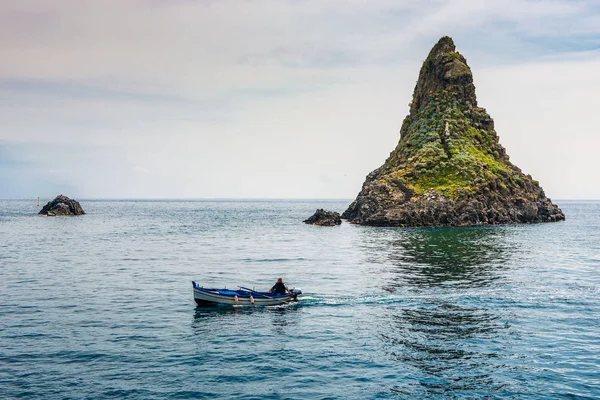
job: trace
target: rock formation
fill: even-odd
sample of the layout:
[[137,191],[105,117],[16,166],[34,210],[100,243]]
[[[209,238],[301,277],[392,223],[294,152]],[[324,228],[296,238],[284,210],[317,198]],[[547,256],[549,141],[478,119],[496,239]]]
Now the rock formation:
[[356,199],[341,216],[351,222],[368,225],[393,226],[456,226],[534,222],[552,222],[566,219],[562,211],[547,198],[538,182],[510,162],[505,150],[499,143],[492,119],[483,108],[478,107],[472,73],[465,58],[456,51],[451,37],[443,37],[433,48],[422,66],[414,92],[409,115],[403,120],[399,143],[382,166],[368,174],[361,190]]
[[80,204],[75,200],[69,198],[61,194],[51,201],[46,204],[39,213],[49,216],[78,215],[86,214],[85,213]]
[[323,209],[317,209],[313,215],[302,222],[309,224],[323,226],[331,226],[340,225],[342,221],[340,214],[336,212],[326,211]]

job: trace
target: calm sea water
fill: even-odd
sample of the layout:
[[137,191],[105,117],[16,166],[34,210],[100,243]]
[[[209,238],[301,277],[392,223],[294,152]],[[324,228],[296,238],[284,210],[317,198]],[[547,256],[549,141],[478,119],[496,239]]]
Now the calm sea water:
[[[146,399],[161,398],[330,399],[442,398],[600,398],[600,202],[559,202],[568,217],[565,223],[479,228],[409,229],[364,227],[345,224],[330,229],[300,223],[318,207],[342,211],[349,201],[82,201],[85,217],[38,217],[34,201],[0,201],[0,398],[43,398]],[[192,279],[206,286],[234,288],[239,285],[268,289],[280,275],[288,285],[301,287],[307,295],[296,305],[266,308],[197,308],[192,297]]]

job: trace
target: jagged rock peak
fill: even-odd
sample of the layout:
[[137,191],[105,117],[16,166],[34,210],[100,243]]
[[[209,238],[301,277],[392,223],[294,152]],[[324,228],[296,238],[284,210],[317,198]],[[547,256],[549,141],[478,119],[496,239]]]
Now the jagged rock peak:
[[451,53],[456,51],[456,47],[452,38],[448,36],[444,36],[434,45],[427,58],[434,58],[440,55]]
[[411,106],[410,114],[413,115],[423,106],[433,98],[444,99],[452,99],[462,103],[467,103],[472,107],[476,107],[477,103],[473,81],[473,76],[465,58],[460,53],[456,52],[456,48],[452,39],[447,36],[443,36],[431,50],[420,71],[419,77],[413,95],[413,100]]

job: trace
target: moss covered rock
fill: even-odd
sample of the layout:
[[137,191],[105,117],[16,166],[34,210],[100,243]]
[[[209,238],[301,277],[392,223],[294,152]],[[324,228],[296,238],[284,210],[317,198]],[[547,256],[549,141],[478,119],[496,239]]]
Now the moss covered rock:
[[433,48],[422,66],[414,92],[409,114],[402,124],[400,141],[382,166],[369,174],[357,198],[341,216],[351,222],[369,225],[402,226],[456,226],[529,222],[550,222],[564,220],[563,212],[547,198],[538,183],[511,163],[497,136],[492,119],[483,108],[478,107],[472,73],[465,58],[457,51],[451,38],[443,37]]

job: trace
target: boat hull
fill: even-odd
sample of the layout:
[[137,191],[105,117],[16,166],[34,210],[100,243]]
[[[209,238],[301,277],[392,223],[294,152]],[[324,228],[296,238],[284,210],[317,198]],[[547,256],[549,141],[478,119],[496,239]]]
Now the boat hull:
[[200,287],[193,281],[194,299],[197,305],[202,306],[217,305],[219,304],[237,306],[260,306],[281,305],[295,300],[295,298],[288,294],[282,295],[274,295],[262,292],[244,291],[230,291],[223,289],[211,289]]

